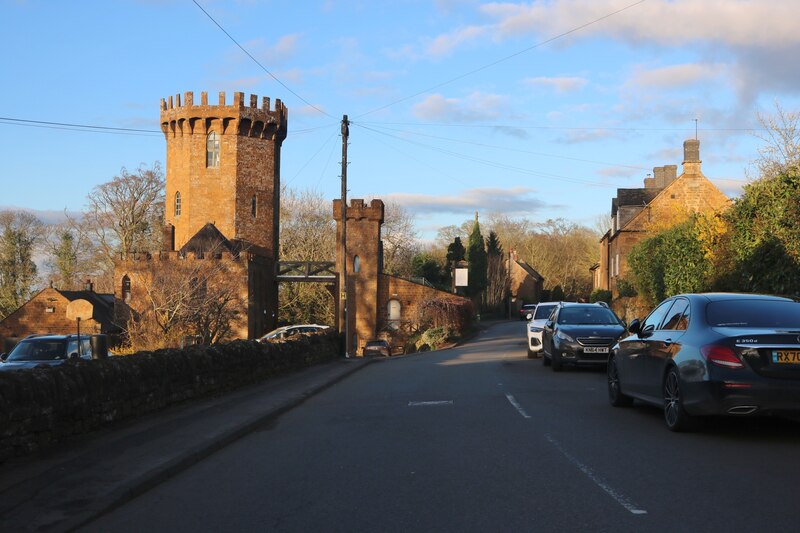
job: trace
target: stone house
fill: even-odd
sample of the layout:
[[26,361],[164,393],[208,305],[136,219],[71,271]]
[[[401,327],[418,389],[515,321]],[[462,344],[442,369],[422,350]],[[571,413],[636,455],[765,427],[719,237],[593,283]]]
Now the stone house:
[[120,328],[114,323],[114,295],[94,292],[92,283],[87,281],[83,290],[71,291],[51,287],[41,290],[22,306],[0,321],[0,347],[4,352],[18,340],[32,334],[72,334],[77,332],[78,324],[77,318],[80,318],[80,332],[88,334],[109,334],[120,333]]
[[528,264],[527,262],[519,260],[517,253],[513,250],[509,252],[508,269],[510,282],[509,291],[509,312],[511,317],[517,317],[523,304],[537,303],[540,301],[544,283],[544,277]]
[[635,244],[657,232],[684,221],[694,213],[720,213],[730,205],[730,199],[702,174],[698,139],[684,141],[683,173],[677,177],[677,165],[669,165],[654,168],[653,177],[644,179],[644,187],[635,189],[618,189],[611,206],[612,226],[600,241],[600,262],[592,267],[594,289],[610,290],[614,298],[618,297],[617,283],[628,277],[627,256]]

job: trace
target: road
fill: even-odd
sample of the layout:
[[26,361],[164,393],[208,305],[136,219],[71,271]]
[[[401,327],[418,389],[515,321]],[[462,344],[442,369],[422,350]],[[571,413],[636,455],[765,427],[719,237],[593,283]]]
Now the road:
[[470,342],[455,349],[383,360],[369,366],[289,412],[268,427],[264,427],[82,529],[95,532],[187,531],[426,531],[447,532],[484,531],[799,531],[800,509],[794,491],[800,475],[800,425],[791,421],[747,419],[713,421],[702,433],[674,435],[665,429],[660,411],[638,404],[628,409],[615,409],[608,405],[603,371],[573,368],[559,374],[526,357],[524,322],[501,322]]

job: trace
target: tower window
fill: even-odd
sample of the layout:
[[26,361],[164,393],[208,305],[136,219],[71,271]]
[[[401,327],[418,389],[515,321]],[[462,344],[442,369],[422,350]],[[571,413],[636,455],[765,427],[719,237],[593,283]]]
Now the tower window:
[[257,199],[255,195],[251,199],[251,215],[254,219],[257,215]]
[[220,157],[220,144],[218,135],[213,131],[208,134],[206,147],[207,155],[207,168],[215,168],[219,167]]
[[354,273],[356,273],[360,272],[360,260],[359,256],[356,255],[353,260],[353,269]]
[[174,216],[177,216],[176,217],[181,215],[181,195],[179,191],[175,193],[174,208]]

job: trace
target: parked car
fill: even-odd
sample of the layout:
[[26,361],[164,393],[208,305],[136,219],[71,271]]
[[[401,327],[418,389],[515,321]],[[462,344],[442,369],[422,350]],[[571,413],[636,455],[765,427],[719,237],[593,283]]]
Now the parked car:
[[682,294],[664,300],[643,321],[633,320],[629,327],[631,335],[621,340],[611,353],[608,363],[608,393],[611,404],[618,407],[630,405],[635,398],[662,408],[667,428],[673,431],[698,429],[706,415],[733,415],[738,416],[800,412],[800,302],[794,299],[754,294],[718,294]]
[[92,349],[89,335],[81,335],[80,338],[76,335],[31,335],[22,340],[8,353],[0,357],[4,361],[0,366],[0,371],[20,370],[42,366],[57,366],[72,358],[78,358],[86,360],[92,359]]
[[519,311],[519,316],[520,320],[528,320],[528,315],[533,313],[537,305],[538,304],[523,304]]
[[551,313],[560,302],[543,302],[536,305],[532,313],[530,313],[531,317],[527,326],[527,352],[528,358],[532,358],[542,351],[542,333],[544,325],[549,317]]
[[625,332],[625,326],[609,307],[593,303],[562,303],[557,305],[543,327],[542,337],[543,353],[543,364],[547,366],[551,365],[554,371],[561,371],[566,363],[576,365],[582,364],[606,365],[611,348]]
[[330,327],[326,325],[310,324],[300,324],[296,325],[282,326],[266,334],[258,339],[259,342],[267,342],[284,339],[303,333],[312,333],[322,331]]
[[386,340],[370,340],[372,341],[367,341],[363,349],[363,356],[375,355],[379,355],[387,357],[391,356],[391,347]]

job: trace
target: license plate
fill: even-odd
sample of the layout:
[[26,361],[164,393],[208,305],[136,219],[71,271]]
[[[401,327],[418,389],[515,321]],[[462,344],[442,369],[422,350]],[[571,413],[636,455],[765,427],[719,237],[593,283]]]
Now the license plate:
[[609,349],[608,347],[584,347],[583,349],[584,353],[608,353]]
[[800,350],[772,350],[772,362],[782,364],[800,364]]

